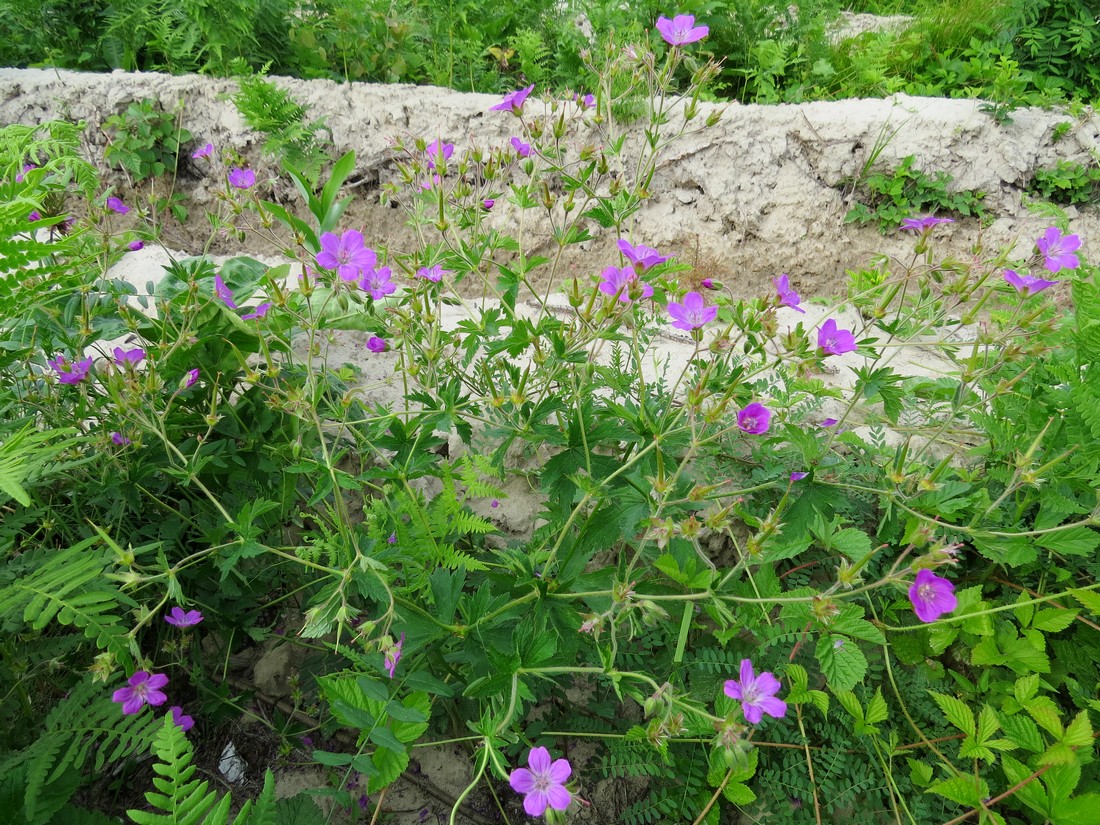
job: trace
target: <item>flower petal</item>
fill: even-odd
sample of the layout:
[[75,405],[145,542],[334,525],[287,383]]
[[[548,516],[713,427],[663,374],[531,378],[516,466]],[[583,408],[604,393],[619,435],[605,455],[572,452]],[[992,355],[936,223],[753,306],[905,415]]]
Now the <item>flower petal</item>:
[[547,789],[546,794],[550,807],[556,810],[562,811],[567,809],[571,801],[571,796],[568,790],[560,785],[554,785]]
[[777,718],[781,718],[785,716],[787,711],[787,703],[773,696],[761,699],[758,704],[762,711],[768,715]]
[[527,794],[534,790],[535,784],[534,776],[531,771],[525,768],[516,768],[510,773],[509,782],[511,788],[518,793]]
[[551,758],[548,750],[544,747],[538,747],[532,749],[529,754],[528,761],[528,765],[532,772],[539,775],[546,774],[550,768],[551,764]]
[[734,680],[727,680],[724,685],[724,691],[727,696],[740,701],[743,697],[742,689],[740,683]]
[[742,659],[740,666],[740,681],[743,689],[748,687],[755,680],[755,676],[752,663],[750,659]]
[[756,686],[758,695],[774,696],[780,691],[781,685],[778,679],[770,672],[762,672],[756,679]]
[[560,785],[565,783],[569,778],[571,774],[571,766],[567,759],[561,758],[554,761],[548,769],[548,775],[552,782]]
[[548,803],[547,793],[544,791],[533,791],[526,795],[524,801],[524,810],[531,816],[537,817],[542,815],[545,811]]
[[763,711],[762,707],[758,704],[754,703],[753,704],[743,703],[742,705],[744,716],[747,722],[751,724],[758,724],[762,721]]

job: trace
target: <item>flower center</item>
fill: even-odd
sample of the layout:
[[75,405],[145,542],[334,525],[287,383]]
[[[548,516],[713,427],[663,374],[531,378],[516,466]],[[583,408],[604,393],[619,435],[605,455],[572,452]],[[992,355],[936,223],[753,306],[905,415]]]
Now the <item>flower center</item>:
[[830,336],[825,338],[825,349],[836,349],[838,342],[836,336]]
[[552,783],[549,776],[545,774],[534,774],[534,787],[536,792],[547,792]]
[[746,416],[743,420],[743,424],[744,428],[748,430],[755,429],[757,426],[757,419],[752,416]]
[[924,584],[918,587],[918,598],[922,601],[927,602],[931,602],[935,600],[935,588],[930,584]]
[[748,685],[742,687],[743,702],[746,704],[754,704],[758,702],[761,697],[759,689],[753,682]]

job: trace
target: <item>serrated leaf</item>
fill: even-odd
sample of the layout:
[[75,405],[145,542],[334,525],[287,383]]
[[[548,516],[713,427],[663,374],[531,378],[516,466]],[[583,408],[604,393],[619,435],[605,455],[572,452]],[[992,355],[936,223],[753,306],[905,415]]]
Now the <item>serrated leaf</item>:
[[1060,555],[1073,556],[1090,556],[1100,544],[1100,534],[1082,525],[1068,529],[1044,534],[1039,537],[1038,542],[1042,547]]
[[974,736],[976,728],[973,714],[965,703],[955,697],[929,690],[928,692],[933,698],[951,725],[969,736]]
[[1046,632],[1059,632],[1069,626],[1078,615],[1078,611],[1074,609],[1064,609],[1052,608],[1039,610],[1036,614],[1031,624],[1032,628]]
[[828,694],[823,691],[813,689],[810,693],[810,702],[821,712],[823,716],[828,716],[830,701]]
[[867,708],[865,720],[866,724],[873,725],[886,720],[888,717],[888,707],[882,694],[880,687],[876,687],[875,692]]
[[829,634],[822,634],[818,641],[815,651],[815,655],[830,686],[835,690],[850,690],[861,682],[867,670],[867,662],[863,653],[853,641]]
[[1086,608],[1091,613],[1095,615],[1100,615],[1100,594],[1095,591],[1075,590],[1070,590],[1070,594]]
[[1039,696],[1032,699],[1025,704],[1025,708],[1031,717],[1042,727],[1054,736],[1060,739],[1064,735],[1058,706],[1049,697]]
[[865,720],[862,708],[858,698],[851,690],[833,690],[834,694],[842,707],[857,723],[861,723]]
[[1063,744],[1073,747],[1082,747],[1091,746],[1093,739],[1093,731],[1087,710],[1081,710],[1066,728],[1061,740]]
[[935,793],[960,804],[972,807],[980,807],[981,800],[989,796],[988,784],[984,779],[980,779],[976,782],[974,778],[966,776],[958,776],[937,783],[929,788],[930,792]]
[[1017,701],[1022,705],[1032,698],[1037,694],[1039,685],[1039,674],[1031,674],[1029,675],[1020,677],[1014,684],[1014,695]]
[[1039,753],[1044,749],[1045,745],[1037,725],[1029,718],[1021,713],[1014,715],[1005,715],[1001,717],[1002,729],[1009,738],[1019,746],[1034,753]]
[[749,787],[742,783],[736,782],[730,782],[725,787],[723,794],[727,800],[733,804],[742,806],[750,804],[756,800],[756,795]]

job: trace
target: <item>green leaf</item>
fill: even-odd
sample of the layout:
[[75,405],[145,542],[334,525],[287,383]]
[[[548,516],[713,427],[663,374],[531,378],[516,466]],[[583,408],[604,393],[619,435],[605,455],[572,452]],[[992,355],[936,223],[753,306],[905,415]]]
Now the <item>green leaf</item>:
[[960,804],[972,807],[980,807],[982,800],[990,795],[988,784],[984,779],[975,780],[974,778],[966,776],[959,776],[939,782],[929,788],[930,792],[935,793]]
[[1062,743],[1071,747],[1082,747],[1091,746],[1093,739],[1093,731],[1087,710],[1082,710],[1078,714],[1066,728],[1062,739]]
[[1078,615],[1078,611],[1074,609],[1064,609],[1053,608],[1038,610],[1031,624],[1032,628],[1046,632],[1059,632],[1069,626]]
[[1091,556],[1100,544],[1100,533],[1083,526],[1079,526],[1041,535],[1037,540],[1042,547],[1060,555],[1073,556]]
[[885,721],[888,717],[888,707],[881,693],[881,688],[877,687],[875,692],[867,708],[865,722],[869,725],[873,725]]
[[1064,735],[1058,705],[1051,698],[1044,696],[1039,696],[1032,699],[1025,704],[1025,708],[1030,716],[1041,726],[1054,736],[1060,739]]
[[928,692],[943,712],[949,723],[962,732],[972,737],[976,730],[974,716],[965,703],[955,697],[929,690]]
[[829,634],[821,634],[815,650],[815,655],[832,690],[850,690],[861,682],[867,670],[866,658],[855,642],[842,637]]
[[368,734],[370,741],[381,747],[386,748],[397,753],[401,753],[405,752],[405,746],[394,734],[390,728],[382,726],[375,726]]
[[1037,725],[1029,718],[1021,713],[1013,715],[1002,715],[1000,719],[1003,731],[1009,738],[1019,746],[1034,753],[1039,753],[1044,749],[1045,744]]

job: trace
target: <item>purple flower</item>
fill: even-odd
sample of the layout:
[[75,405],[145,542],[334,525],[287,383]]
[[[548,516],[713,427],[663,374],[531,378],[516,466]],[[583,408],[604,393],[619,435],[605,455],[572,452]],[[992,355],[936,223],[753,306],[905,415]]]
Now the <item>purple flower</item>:
[[494,509],[499,508],[500,506],[500,501],[497,499],[492,499],[490,503],[490,507]]
[[805,310],[800,307],[800,295],[790,287],[789,277],[785,272],[777,278],[772,280],[779,298],[779,305],[793,309],[800,313],[805,313]]
[[28,222],[35,222],[41,220],[42,218],[41,214],[36,210],[29,213],[28,218]]
[[509,92],[499,104],[490,107],[490,110],[509,111],[518,116],[522,113],[524,102],[534,89],[534,84],[522,89]]
[[1004,280],[1015,288],[1017,292],[1025,297],[1029,297],[1050,287],[1057,284],[1059,281],[1051,281],[1028,275],[1022,275],[1011,269],[1004,269]]
[[320,239],[322,250],[316,257],[318,265],[326,269],[337,271],[341,280],[353,282],[362,277],[363,271],[373,269],[378,261],[374,250],[365,247],[363,234],[355,230],[347,230],[339,237],[330,232],[323,233]]
[[254,308],[252,311],[241,316],[243,320],[247,320],[260,319],[265,317],[267,313],[273,305],[272,302],[263,302]]
[[948,579],[938,576],[928,569],[921,569],[916,575],[913,585],[909,588],[908,595],[916,615],[922,622],[929,623],[936,621],[941,614],[953,611],[957,606],[957,599],[954,593],[954,586]]
[[656,21],[656,27],[665,41],[673,46],[685,45],[701,40],[709,34],[709,28],[705,26],[695,27],[695,17],[691,15],[678,15],[672,20],[662,16]]
[[829,428],[834,426],[838,423],[838,419],[832,418],[826,418],[817,425],[822,428]]
[[47,361],[48,365],[54,369],[58,375],[60,383],[72,385],[79,383],[87,376],[93,364],[93,357],[87,357],[79,361],[69,362],[62,356],[57,356],[53,359]]
[[509,784],[517,793],[524,794],[524,808],[528,815],[535,817],[542,816],[548,807],[558,811],[566,811],[571,801],[571,793],[564,787],[572,772],[569,761],[563,758],[552,761],[548,750],[544,747],[538,747],[530,750],[528,757],[528,768],[517,768],[512,771],[509,778]]
[[112,196],[107,198],[106,203],[106,208],[119,214],[125,214],[129,212],[130,208],[124,204],[122,200],[117,197]]
[[808,476],[808,472],[799,471],[795,471],[790,474],[790,482],[796,482],[802,480]]
[[610,296],[617,296],[620,302],[629,303],[632,299],[631,292],[640,288],[640,297],[645,298],[651,297],[654,291],[651,285],[638,281],[638,274],[632,269],[609,266],[601,274],[602,280],[598,287],[599,291]]
[[174,724],[185,732],[190,730],[194,726],[194,721],[192,717],[183,713],[182,707],[178,706],[174,706],[170,708],[171,716]]
[[954,223],[955,221],[949,218],[940,218],[933,216],[927,216],[919,219],[911,218],[907,218],[902,221],[900,229],[904,231],[918,231],[923,233],[935,226],[945,224]]
[[389,645],[384,654],[384,666],[388,673],[390,678],[394,678],[396,667],[402,656],[402,649],[406,634],[402,633],[400,639],[394,644]]
[[16,175],[15,179],[17,183],[21,183],[24,181],[25,175],[28,171],[38,168],[36,164],[30,163],[24,165],[22,171]]
[[491,210],[495,204],[495,199],[485,199],[482,203],[483,207],[487,210]]
[[388,344],[386,340],[377,336],[371,336],[365,345],[368,350],[374,353],[380,353],[385,352],[388,348]]
[[192,153],[191,157],[194,159],[209,157],[213,153],[214,149],[213,144],[209,142],[199,149]]
[[596,100],[593,94],[590,93],[583,96],[578,95],[580,94],[575,95],[574,99],[581,109],[593,108],[596,104]]
[[737,423],[739,428],[746,433],[756,435],[766,433],[770,425],[771,411],[759,402],[752,402],[737,413]]
[[1080,264],[1078,256],[1073,254],[1081,245],[1081,240],[1077,234],[1063,236],[1057,227],[1049,227],[1042,236],[1036,241],[1036,245],[1044,260],[1044,267],[1053,274],[1063,269],[1076,269]]
[[372,268],[359,280],[359,287],[368,292],[374,300],[381,300],[387,295],[392,294],[396,289],[396,285],[391,278],[391,270],[388,266],[376,270]]
[[827,355],[842,355],[856,350],[856,346],[853,333],[848,330],[838,329],[835,319],[828,319],[819,330],[818,337],[818,347]]
[[740,681],[726,680],[723,690],[727,696],[740,701],[745,719],[751,724],[760,724],[764,713],[774,718],[781,718],[786,715],[787,707],[785,702],[775,697],[781,688],[781,684],[771,672],[763,672],[755,677],[751,659],[742,659],[740,667]]
[[228,181],[234,187],[243,190],[249,189],[255,185],[256,181],[255,172],[249,169],[233,168],[228,175]]
[[428,159],[428,168],[434,170],[439,166],[443,166],[452,156],[455,148],[454,144],[444,143],[437,139],[427,146],[426,152]]
[[668,260],[670,256],[661,256],[655,249],[642,245],[634,246],[624,239],[619,239],[617,244],[624,257],[628,259],[639,274],[650,268]]
[[510,142],[520,158],[526,158],[530,156],[531,152],[531,144],[524,142],[517,137],[513,136]]
[[194,368],[188,372],[182,384],[182,389],[186,389],[192,387],[198,380],[200,372],[199,368]]
[[160,690],[169,682],[168,677],[162,674],[151,674],[145,671],[137,671],[128,681],[128,686],[115,691],[112,697],[113,701],[122,703],[123,713],[128,715],[139,712],[145,704],[156,706],[163,704],[167,699],[166,695]]
[[124,350],[120,347],[115,347],[113,353],[115,362],[120,366],[126,366],[135,367],[143,361],[146,357],[146,351],[139,347],[127,350]]
[[234,301],[232,292],[224,282],[220,275],[215,275],[215,294],[220,299],[231,309],[239,309]]
[[446,270],[442,268],[442,264],[438,263],[430,267],[422,267],[417,270],[416,275],[418,277],[433,282],[440,282],[444,274],[452,274],[451,270]]
[[112,442],[119,446],[126,446],[132,443],[131,439],[125,436],[120,431],[115,431],[110,434]]
[[387,543],[393,545],[397,543],[396,531],[393,531],[387,539]]
[[128,249],[131,251],[138,251],[144,248],[144,243],[140,240],[134,240],[128,244]]
[[203,614],[198,610],[184,611],[180,606],[174,606],[168,615],[164,617],[166,622],[177,627],[188,627],[196,625],[203,621]]
[[684,296],[683,303],[671,302],[667,305],[667,311],[673,319],[673,327],[688,331],[699,328],[715,319],[718,310],[717,306],[705,307],[702,295],[694,291],[688,293]]
[[712,278],[705,278],[701,280],[700,285],[704,288],[709,290],[713,290],[718,288]]

